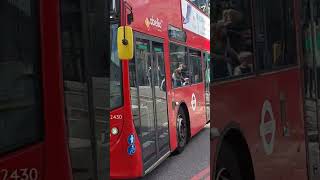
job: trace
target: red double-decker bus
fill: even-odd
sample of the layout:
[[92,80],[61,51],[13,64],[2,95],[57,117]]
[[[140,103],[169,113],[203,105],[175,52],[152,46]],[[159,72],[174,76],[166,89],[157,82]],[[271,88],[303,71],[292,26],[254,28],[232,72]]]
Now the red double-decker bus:
[[248,180],[255,179],[264,180],[271,179],[314,180],[320,178],[319,165],[319,120],[318,116],[319,108],[319,67],[319,17],[320,1],[306,0],[240,0],[236,1],[222,0],[215,0],[212,5],[214,16],[212,28],[213,32],[211,40],[213,41],[211,66],[212,72],[210,90],[213,94],[211,108],[212,119],[211,126],[211,178],[219,180],[223,179]]
[[[206,5],[201,11],[195,4],[185,0],[175,0],[167,1],[157,0],[153,1],[133,0],[127,1],[113,1],[112,9],[110,17],[111,49],[110,88],[111,92],[110,137],[110,172],[111,178],[122,178],[126,179],[144,176],[153,169],[173,152],[182,152],[189,139],[201,130],[207,122],[205,104],[205,85],[205,64],[209,58],[209,17],[204,13]],[[133,40],[126,39],[128,44],[132,43],[134,47],[133,58],[121,61],[118,57],[117,43],[121,42],[123,32],[116,32],[124,26],[129,26],[127,32],[131,29],[133,33]]]
[[0,31],[0,148],[0,180],[7,180],[38,180],[42,179],[49,180],[68,180],[109,179],[108,144],[107,98],[107,56],[105,52],[107,48],[107,26],[105,22],[105,2],[90,0],[86,1],[58,0],[43,1],[35,0],[21,1],[9,0],[0,2],[0,19],[3,25]]

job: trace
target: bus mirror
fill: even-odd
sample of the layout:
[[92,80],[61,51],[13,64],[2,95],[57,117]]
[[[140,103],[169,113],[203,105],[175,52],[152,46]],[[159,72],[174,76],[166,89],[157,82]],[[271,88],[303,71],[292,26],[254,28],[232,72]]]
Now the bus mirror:
[[132,11],[131,13],[127,15],[127,21],[129,25],[133,22],[134,19]]
[[133,31],[131,27],[127,26],[122,26],[118,28],[117,37],[117,38],[118,56],[120,60],[131,60],[133,57]]

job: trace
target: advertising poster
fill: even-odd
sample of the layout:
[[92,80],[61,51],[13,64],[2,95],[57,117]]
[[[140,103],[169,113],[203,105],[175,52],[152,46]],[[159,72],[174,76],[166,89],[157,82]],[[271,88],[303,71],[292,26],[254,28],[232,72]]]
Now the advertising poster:
[[210,39],[210,19],[196,8],[190,3],[186,0],[181,0],[182,12],[183,28],[195,33],[206,38],[206,39]]

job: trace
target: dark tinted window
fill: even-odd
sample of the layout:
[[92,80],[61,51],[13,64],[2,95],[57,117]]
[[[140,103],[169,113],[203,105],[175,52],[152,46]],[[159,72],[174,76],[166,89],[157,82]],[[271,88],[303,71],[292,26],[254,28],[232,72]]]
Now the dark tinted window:
[[302,47],[303,56],[304,68],[304,92],[305,97],[309,98],[313,97],[314,98],[316,93],[315,90],[315,79],[314,74],[315,76],[314,57],[314,53],[315,49],[313,47],[313,43],[315,40],[313,36],[312,29],[313,20],[311,12],[310,4],[310,0],[304,0],[301,7],[301,27],[302,33],[301,31]]
[[171,40],[174,40],[182,42],[186,42],[186,38],[187,38],[186,32],[180,29],[173,26],[169,25],[168,30],[168,35]]
[[266,70],[297,63],[296,62],[296,51],[294,22],[293,9],[293,1],[283,0],[264,0],[257,3],[255,20],[256,24],[256,35],[257,57],[258,65],[259,69]]
[[191,83],[194,84],[202,82],[203,79],[202,74],[202,67],[201,56],[201,52],[199,51],[189,49],[189,55],[190,65],[189,67],[190,69]]
[[251,1],[247,0],[237,1],[218,0],[214,3],[213,7],[215,14],[213,14],[213,18],[214,24],[211,25],[212,33],[211,40],[213,41],[212,52],[212,63],[213,79],[228,78],[246,74],[253,72],[253,61],[252,38],[251,11]]
[[18,1],[0,1],[0,21],[2,25],[0,29],[0,114],[0,153],[6,152],[37,141],[41,139],[43,134],[43,124],[41,102],[41,91],[40,52],[39,41],[40,41],[38,5],[39,1],[31,0],[21,3]]
[[110,42],[111,52],[110,71],[110,105],[111,109],[117,108],[117,107],[121,106],[123,102],[122,89],[122,74],[121,63],[118,57],[117,44],[117,32],[118,24],[111,24],[110,27],[110,36],[111,40]]
[[211,79],[210,74],[211,76],[210,71],[210,54],[206,53],[204,53],[203,56],[204,56],[205,72],[205,79],[206,83],[208,86],[209,88],[210,81],[210,77]]
[[315,38],[315,57],[317,73],[316,77],[317,81],[318,89],[317,87],[318,93],[318,98],[320,98],[320,90],[319,86],[320,80],[320,2],[318,1],[314,1],[313,4],[314,2],[313,8],[314,6],[313,14],[313,18],[315,29]]

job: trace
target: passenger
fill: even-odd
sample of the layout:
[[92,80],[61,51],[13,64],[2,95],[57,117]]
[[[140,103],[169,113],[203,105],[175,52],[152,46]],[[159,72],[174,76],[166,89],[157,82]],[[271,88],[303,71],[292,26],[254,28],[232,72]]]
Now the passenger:
[[183,81],[182,70],[182,64],[179,64],[178,68],[174,70],[173,75],[172,73],[173,84],[174,82],[174,87],[178,87],[181,86],[184,80]]
[[221,78],[225,77],[230,76],[232,75],[233,67],[234,67],[240,64],[239,61],[237,52],[235,51],[231,45],[230,37],[231,35],[229,28],[234,26],[239,23],[241,18],[242,18],[241,14],[237,11],[229,9],[227,9],[223,11],[222,19],[217,22],[217,23],[213,25],[214,35],[213,40],[214,38],[213,56],[212,54],[213,62],[212,60],[213,66],[214,78]]
[[165,91],[166,91],[166,82],[164,77],[163,79],[160,86],[160,90]]
[[147,71],[147,76],[149,84],[150,86],[151,84],[151,78],[152,68],[150,65]]
[[198,74],[194,76],[195,78],[195,83],[199,83],[200,81],[199,75]]
[[190,84],[190,79],[188,78],[184,78],[184,81],[182,85],[185,86]]
[[226,21],[225,25],[227,29],[227,36],[229,40],[230,47],[236,51],[238,53],[242,51],[243,43],[243,41],[242,32],[245,30],[243,21],[243,17],[242,13],[236,10],[232,9],[228,9],[227,12]]
[[[173,72],[172,77],[174,83],[174,87],[178,87],[183,85],[186,84],[191,83],[187,80],[189,79],[188,76],[188,72],[187,67],[184,63],[180,63],[178,68]],[[186,82],[187,81],[189,82]]]
[[236,76],[244,74],[251,73],[252,71],[252,53],[250,52],[241,52],[239,56],[239,59],[241,64],[234,69],[234,75]]
[[181,65],[181,70],[182,76],[184,79],[189,77],[189,73],[187,67],[187,65],[183,63]]

